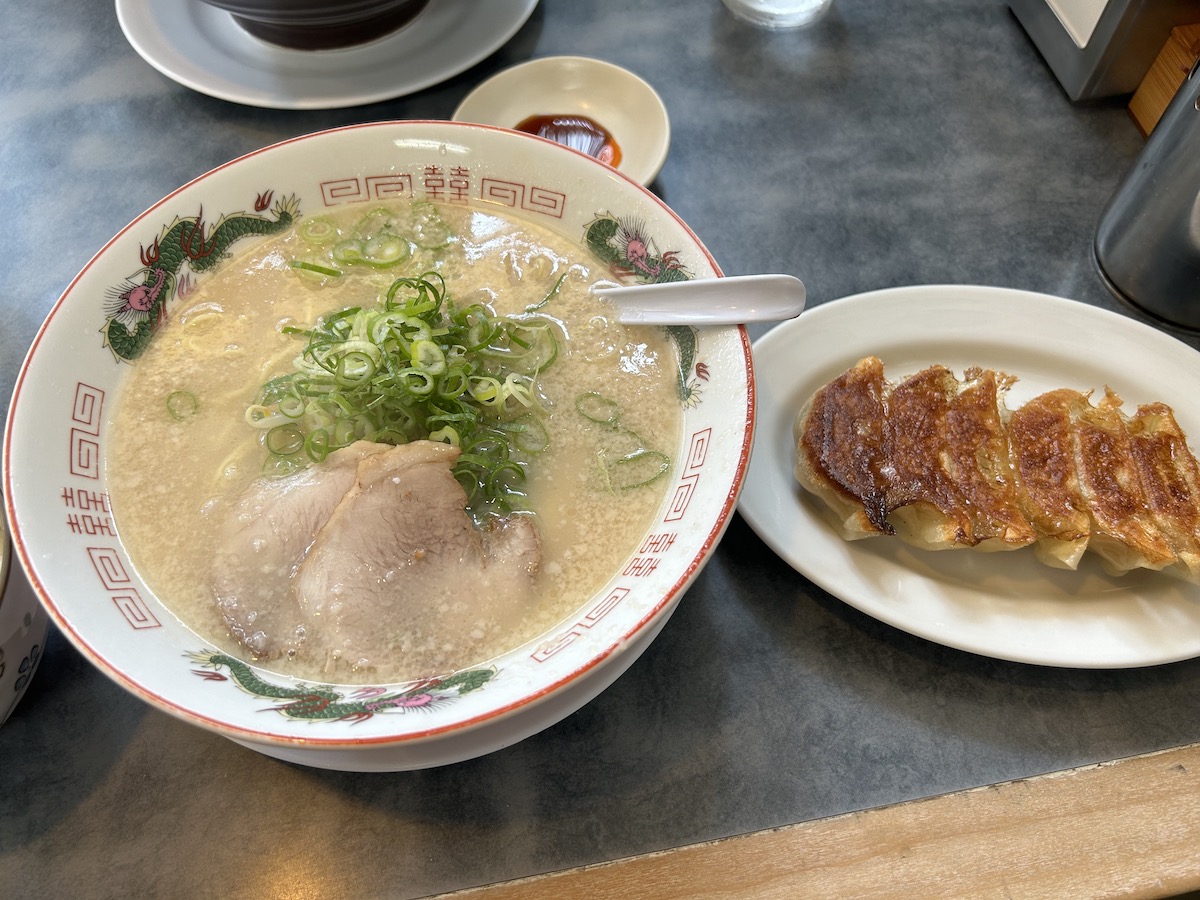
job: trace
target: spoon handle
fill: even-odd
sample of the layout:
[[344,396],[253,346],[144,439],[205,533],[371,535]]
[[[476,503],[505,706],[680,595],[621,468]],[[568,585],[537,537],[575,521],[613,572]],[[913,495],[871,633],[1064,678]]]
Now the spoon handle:
[[803,283],[794,276],[779,274],[760,274],[662,283],[593,287],[592,292],[617,306],[617,321],[628,324],[681,324],[704,325],[739,324],[791,319],[804,309],[806,293]]

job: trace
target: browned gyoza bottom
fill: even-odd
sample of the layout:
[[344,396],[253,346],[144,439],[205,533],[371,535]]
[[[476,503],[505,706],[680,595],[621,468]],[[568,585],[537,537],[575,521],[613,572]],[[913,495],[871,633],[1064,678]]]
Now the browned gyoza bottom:
[[797,480],[826,503],[847,539],[892,534],[926,549],[1010,550],[1033,545],[1043,562],[1073,569],[1086,549],[1097,553],[1114,573],[1146,567],[1200,582],[1200,469],[1169,406],[1157,402],[1141,405],[1132,416],[1121,411],[1121,399],[1110,390],[1095,404],[1090,395],[1065,388],[1047,392],[1010,411],[1003,400],[1015,377],[988,369],[968,369],[961,378],[937,364],[895,383],[887,381],[881,360],[868,356],[818,390],[799,413],[795,427]]

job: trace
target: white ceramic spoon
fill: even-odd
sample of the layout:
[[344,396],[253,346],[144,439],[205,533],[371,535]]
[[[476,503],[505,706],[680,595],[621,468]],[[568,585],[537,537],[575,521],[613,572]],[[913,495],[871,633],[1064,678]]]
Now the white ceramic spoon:
[[764,274],[703,279],[651,284],[618,285],[598,284],[592,287],[592,293],[614,303],[619,321],[627,324],[672,324],[717,325],[786,320],[797,316],[804,308],[806,293],[803,283],[792,275]]

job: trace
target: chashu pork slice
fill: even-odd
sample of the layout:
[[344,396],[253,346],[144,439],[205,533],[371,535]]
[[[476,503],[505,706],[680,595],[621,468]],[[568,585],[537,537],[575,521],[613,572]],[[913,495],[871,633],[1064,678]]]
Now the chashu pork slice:
[[[361,669],[388,662],[390,655],[419,649],[422,659],[440,659],[444,644],[462,647],[474,632],[503,627],[522,611],[540,562],[540,540],[531,518],[517,516],[481,532],[465,510],[466,495],[451,471],[460,451],[446,444],[420,441],[397,446],[360,442],[331,454],[323,463],[282,479],[260,479],[248,487],[229,520],[213,567],[213,591],[232,635],[258,658],[278,658],[302,651],[324,662],[331,673],[339,663]],[[414,634],[420,633],[427,646],[413,648]]]
[[360,460],[390,450],[391,445],[363,441],[331,453],[321,465],[311,467],[285,478],[258,479],[242,495],[224,525],[212,567],[212,584],[218,608],[235,639],[258,657],[273,659],[295,653],[306,638],[305,624],[296,614],[296,606],[288,587],[298,564],[347,491],[354,485]]
[[486,531],[479,530],[465,510],[467,497],[451,470],[461,451],[442,442],[418,441],[363,459],[358,468],[356,481],[321,529],[298,570],[294,588],[300,614],[319,634],[320,645],[331,665],[340,659],[356,669],[373,668],[396,654],[436,652],[437,646],[413,646],[414,635],[425,634],[437,643],[451,636],[488,633],[512,627],[527,605],[540,559],[540,545],[535,526],[528,516],[514,516]]

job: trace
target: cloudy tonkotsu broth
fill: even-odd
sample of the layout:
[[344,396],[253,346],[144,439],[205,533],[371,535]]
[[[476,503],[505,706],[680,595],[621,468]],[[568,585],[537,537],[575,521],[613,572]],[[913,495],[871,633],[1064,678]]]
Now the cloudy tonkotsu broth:
[[[547,422],[551,446],[530,463],[528,489],[541,538],[542,554],[536,592],[517,628],[502,629],[482,613],[422,608],[419,600],[406,603],[381,626],[396,629],[398,653],[386,664],[363,670],[303,650],[292,659],[261,660],[263,666],[308,680],[364,683],[409,680],[478,665],[540,634],[578,608],[634,550],[659,505],[670,474],[645,487],[615,492],[601,474],[595,457],[602,427],[578,414],[575,399],[591,391],[619,401],[620,424],[673,458],[679,445],[681,421],[676,350],[663,329],[620,325],[605,316],[587,288],[606,272],[590,271],[579,246],[531,223],[471,207],[449,205],[436,210],[454,237],[444,247],[421,250],[399,268],[330,281],[299,274],[291,265],[309,246],[297,231],[261,243],[235,257],[175,305],[148,350],[136,362],[119,399],[107,463],[111,504],[121,539],[148,585],[188,624],[214,646],[251,661],[254,657],[231,637],[214,602],[211,566],[221,527],[245,488],[262,473],[266,454],[244,416],[265,382],[289,370],[304,340],[281,332],[282,324],[309,328],[324,314],[350,306],[372,306],[394,278],[437,268],[455,305],[483,301],[502,314],[520,312],[561,286],[543,312],[564,325],[558,358],[539,378],[552,407]],[[179,391],[197,398],[196,410],[179,420],[169,412],[167,398]],[[353,209],[332,218],[347,228],[365,212]]]

